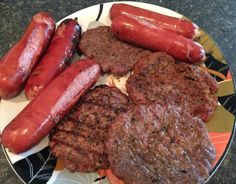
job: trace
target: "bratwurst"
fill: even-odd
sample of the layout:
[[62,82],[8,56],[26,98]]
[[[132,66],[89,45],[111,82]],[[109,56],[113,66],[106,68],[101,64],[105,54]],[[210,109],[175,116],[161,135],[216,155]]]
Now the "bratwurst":
[[34,68],[38,63],[40,59],[47,47],[49,43],[54,32],[55,27],[55,23],[51,16],[45,12],[40,12],[34,15],[30,23],[25,32],[21,38],[6,54],[2,59],[1,57],[0,66],[0,98],[7,99],[11,98],[18,94],[23,88],[25,82]]
[[112,32],[115,36],[121,40],[134,45],[148,49],[152,51],[160,51],[165,52],[171,55],[176,59],[182,62],[185,62],[191,64],[198,64],[203,62],[205,58],[205,52],[203,47],[198,43],[181,35],[176,34],[151,23],[145,19],[141,19],[135,16],[123,14],[113,19],[112,24]]
[[81,37],[81,28],[77,21],[73,19],[65,19],[58,27],[46,52],[40,62],[34,70],[27,81],[25,88],[25,93],[28,99],[32,100],[34,98],[48,85],[51,81],[65,69],[70,63],[74,54],[76,47],[78,44]]
[[197,34],[198,30],[198,26],[192,22],[186,19],[173,17],[162,14],[145,9],[134,6],[128,4],[120,3],[115,3],[117,4],[113,4],[109,12],[109,13],[111,20],[112,20],[121,15],[133,15],[141,19],[144,19],[148,21],[152,24],[160,26],[160,27],[172,32],[182,35],[187,38],[194,38]]

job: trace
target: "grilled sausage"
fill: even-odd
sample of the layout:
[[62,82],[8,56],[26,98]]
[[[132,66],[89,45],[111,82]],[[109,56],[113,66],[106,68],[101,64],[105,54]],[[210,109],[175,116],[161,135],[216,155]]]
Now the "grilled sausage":
[[200,63],[204,60],[205,56],[205,52],[202,46],[196,42],[192,40],[164,29],[158,26],[151,24],[147,21],[131,15],[121,15],[113,19],[112,26],[112,31],[115,36],[122,40],[142,47],[147,48],[153,51],[162,51],[166,52],[171,55],[175,58],[181,61],[192,64],[196,64]]
[[96,81],[100,75],[100,67],[95,61],[86,59],[80,61],[73,64],[54,79],[46,88],[23,109],[7,126],[2,133],[2,144],[9,149],[12,153],[20,153],[25,151],[29,149],[38,143],[45,137],[54,126],[72,107],[80,98]]
[[22,37],[6,54],[0,61],[0,98],[7,99],[13,97],[19,93],[23,87],[26,80],[38,62],[47,47],[54,32],[55,26],[55,22],[46,12],[40,12],[34,15],[30,23]]
[[47,51],[38,65],[30,76],[26,83],[25,90],[26,97],[31,100],[41,92],[43,88],[47,85],[60,73],[61,73],[70,62],[72,58],[79,41],[81,37],[81,28],[77,21],[72,19],[65,19],[58,27],[54,36],[53,37],[49,47]]
[[134,15],[138,17],[146,20],[153,24],[157,25],[163,28],[181,35],[188,38],[193,38],[197,36],[198,34],[198,26],[190,21],[182,18],[178,18],[169,16],[155,12],[151,11],[141,8],[126,4],[120,3],[116,4],[113,4],[110,10],[110,16],[111,20],[122,14],[127,14]]

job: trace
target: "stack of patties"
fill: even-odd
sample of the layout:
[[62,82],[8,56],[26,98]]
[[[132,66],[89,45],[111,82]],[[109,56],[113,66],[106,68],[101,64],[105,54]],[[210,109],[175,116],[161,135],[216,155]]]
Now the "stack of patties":
[[109,73],[120,76],[126,74],[133,69],[133,73],[128,78],[126,85],[127,96],[117,88],[104,85],[98,86],[90,90],[53,130],[50,135],[50,146],[54,155],[64,162],[66,168],[71,171],[90,172],[110,168],[116,176],[127,184],[186,183],[201,183],[205,181],[211,171],[215,157],[215,150],[209,138],[204,121],[210,120],[217,105],[217,99],[214,95],[218,88],[216,81],[208,73],[197,66],[177,62],[170,56],[161,52],[154,53],[122,42],[113,36],[108,25],[89,30],[84,33],[79,47],[86,57],[96,59],[101,66],[104,73]]

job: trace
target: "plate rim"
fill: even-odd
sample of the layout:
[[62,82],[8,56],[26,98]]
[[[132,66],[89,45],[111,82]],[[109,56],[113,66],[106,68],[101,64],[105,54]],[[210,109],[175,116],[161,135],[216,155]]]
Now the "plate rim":
[[[103,5],[107,4],[111,5],[117,3],[125,3],[134,5],[138,3],[138,4],[151,5],[162,9],[166,11],[170,11],[179,16],[186,17],[180,13],[168,8],[162,6],[147,2],[129,1],[114,1],[112,2],[107,2],[95,4],[81,9],[74,12],[62,18],[58,21],[56,22],[56,26],[57,25],[62,21],[67,18],[83,10],[89,9],[93,7],[99,6],[99,10],[96,21],[98,21],[102,14],[103,9],[100,8],[102,7],[103,8]],[[228,154],[229,151],[232,145],[236,132],[236,117],[234,114],[234,121],[233,123],[231,132],[230,137],[224,150],[220,158],[209,174],[209,177],[205,180],[204,184],[205,183],[209,182],[218,170],[222,164]],[[10,166],[14,172],[21,181],[21,182],[26,183],[14,168],[13,165],[13,164],[10,159],[5,147],[1,144],[1,147],[6,158]],[[230,67],[227,57],[224,55],[221,49],[210,34],[200,27],[203,31],[205,31],[212,41],[213,40],[219,50],[220,54],[224,57],[226,64],[228,67],[231,74],[232,74],[232,67]],[[233,75],[231,75],[232,77],[231,81],[232,80],[234,91],[233,95],[236,95],[236,86],[234,82],[235,80]],[[0,102],[1,104],[1,99]]]

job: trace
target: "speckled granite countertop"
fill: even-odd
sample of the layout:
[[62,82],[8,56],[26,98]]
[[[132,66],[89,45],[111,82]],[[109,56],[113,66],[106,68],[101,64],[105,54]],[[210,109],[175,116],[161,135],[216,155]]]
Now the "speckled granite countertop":
[[[162,0],[150,0],[148,1],[142,1],[162,6],[173,10],[185,15],[191,19],[201,27],[205,29],[214,39],[221,49],[227,59],[232,70],[232,75],[236,80],[236,50],[235,52],[236,44],[236,0],[206,0],[208,1],[200,0],[178,0],[174,1]],[[19,0],[13,0],[9,1],[1,0],[0,3],[0,57],[16,42],[21,35],[34,13],[43,10],[49,11],[56,20],[59,20],[67,15],[84,8],[96,4],[109,1],[81,0],[43,0],[45,1],[37,0],[32,1],[26,0],[25,1]],[[209,182],[210,183],[225,183],[230,184],[236,183],[236,137],[235,137],[228,154],[217,172]],[[14,173],[8,163],[1,149],[0,150],[0,184],[20,184],[21,182]]]

